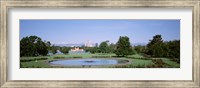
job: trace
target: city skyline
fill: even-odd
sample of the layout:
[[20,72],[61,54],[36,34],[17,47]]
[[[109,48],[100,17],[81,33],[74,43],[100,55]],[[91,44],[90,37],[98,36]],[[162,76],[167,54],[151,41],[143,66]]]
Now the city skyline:
[[89,41],[92,43],[100,43],[103,41],[109,40],[111,44],[112,43],[116,43],[118,40],[120,36],[128,36],[132,44],[135,43],[148,43],[150,39],[152,39],[154,35],[158,34],[162,35],[163,40],[165,41],[176,40],[180,40],[180,20],[20,20],[20,39],[27,36],[35,35],[40,37],[44,40],[49,41],[53,44],[76,44],[85,43]]

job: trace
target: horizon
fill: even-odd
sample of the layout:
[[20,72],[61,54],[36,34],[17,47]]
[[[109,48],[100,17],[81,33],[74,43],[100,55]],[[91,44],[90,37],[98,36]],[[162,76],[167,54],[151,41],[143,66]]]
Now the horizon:
[[89,42],[93,43],[97,43],[99,44],[104,41],[109,40],[111,44],[112,43],[116,43],[118,40],[120,36],[128,36],[131,44],[139,43],[143,43],[147,44],[156,34],[160,34],[161,35],[163,40],[166,41],[176,40],[180,40],[180,20],[102,20],[98,19],[100,20],[20,20],[20,40],[24,37],[28,36],[35,35],[39,37],[44,41],[50,41],[52,45],[53,44],[77,44]]

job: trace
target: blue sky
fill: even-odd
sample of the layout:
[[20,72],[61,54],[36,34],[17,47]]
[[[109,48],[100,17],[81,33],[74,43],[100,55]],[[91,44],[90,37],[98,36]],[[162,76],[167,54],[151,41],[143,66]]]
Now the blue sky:
[[152,39],[153,36],[157,34],[161,34],[164,41],[166,41],[180,39],[180,20],[20,20],[20,39],[27,36],[35,35],[41,37],[43,41],[44,40],[49,41],[53,44],[58,44],[79,43],[84,43],[88,41],[90,41],[93,43],[99,43],[103,41],[109,40],[112,43],[116,43],[118,40],[119,36],[127,36],[130,38],[130,42],[133,43],[148,43],[150,39]]

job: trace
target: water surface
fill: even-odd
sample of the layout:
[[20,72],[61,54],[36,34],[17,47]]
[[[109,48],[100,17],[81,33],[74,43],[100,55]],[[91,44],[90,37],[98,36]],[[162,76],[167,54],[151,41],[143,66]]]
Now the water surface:
[[112,59],[113,58],[106,59],[98,58],[100,59],[96,58],[88,58],[86,59],[77,59],[63,60],[58,60],[50,62],[48,63],[55,65],[71,66],[75,66],[86,65],[94,65],[92,66],[97,65],[114,65],[129,62],[125,60],[123,61],[124,60],[119,60],[114,58]]

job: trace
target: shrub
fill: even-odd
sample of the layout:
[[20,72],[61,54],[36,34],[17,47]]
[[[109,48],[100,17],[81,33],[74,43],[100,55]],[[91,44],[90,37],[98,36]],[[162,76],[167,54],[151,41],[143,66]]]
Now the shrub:
[[146,60],[150,60],[150,58],[142,57],[138,57],[130,56],[126,56],[126,58],[135,59],[139,59]]
[[178,58],[172,58],[171,60],[176,62],[180,64],[180,59]]
[[152,59],[152,62],[155,64],[146,66],[149,68],[157,68],[166,67],[166,64],[161,60],[163,59]]
[[52,59],[64,59],[66,57],[55,57]]
[[118,60],[118,63],[125,63],[129,62],[129,60]]
[[92,56],[92,58],[110,58],[112,56]]
[[54,59],[59,59],[72,58],[83,58],[80,56],[74,56],[72,57],[54,57]]
[[71,57],[74,58],[83,58],[80,56],[73,56],[75,57]]
[[31,59],[20,59],[20,62],[27,62],[39,60],[47,60],[49,58],[33,58]]

